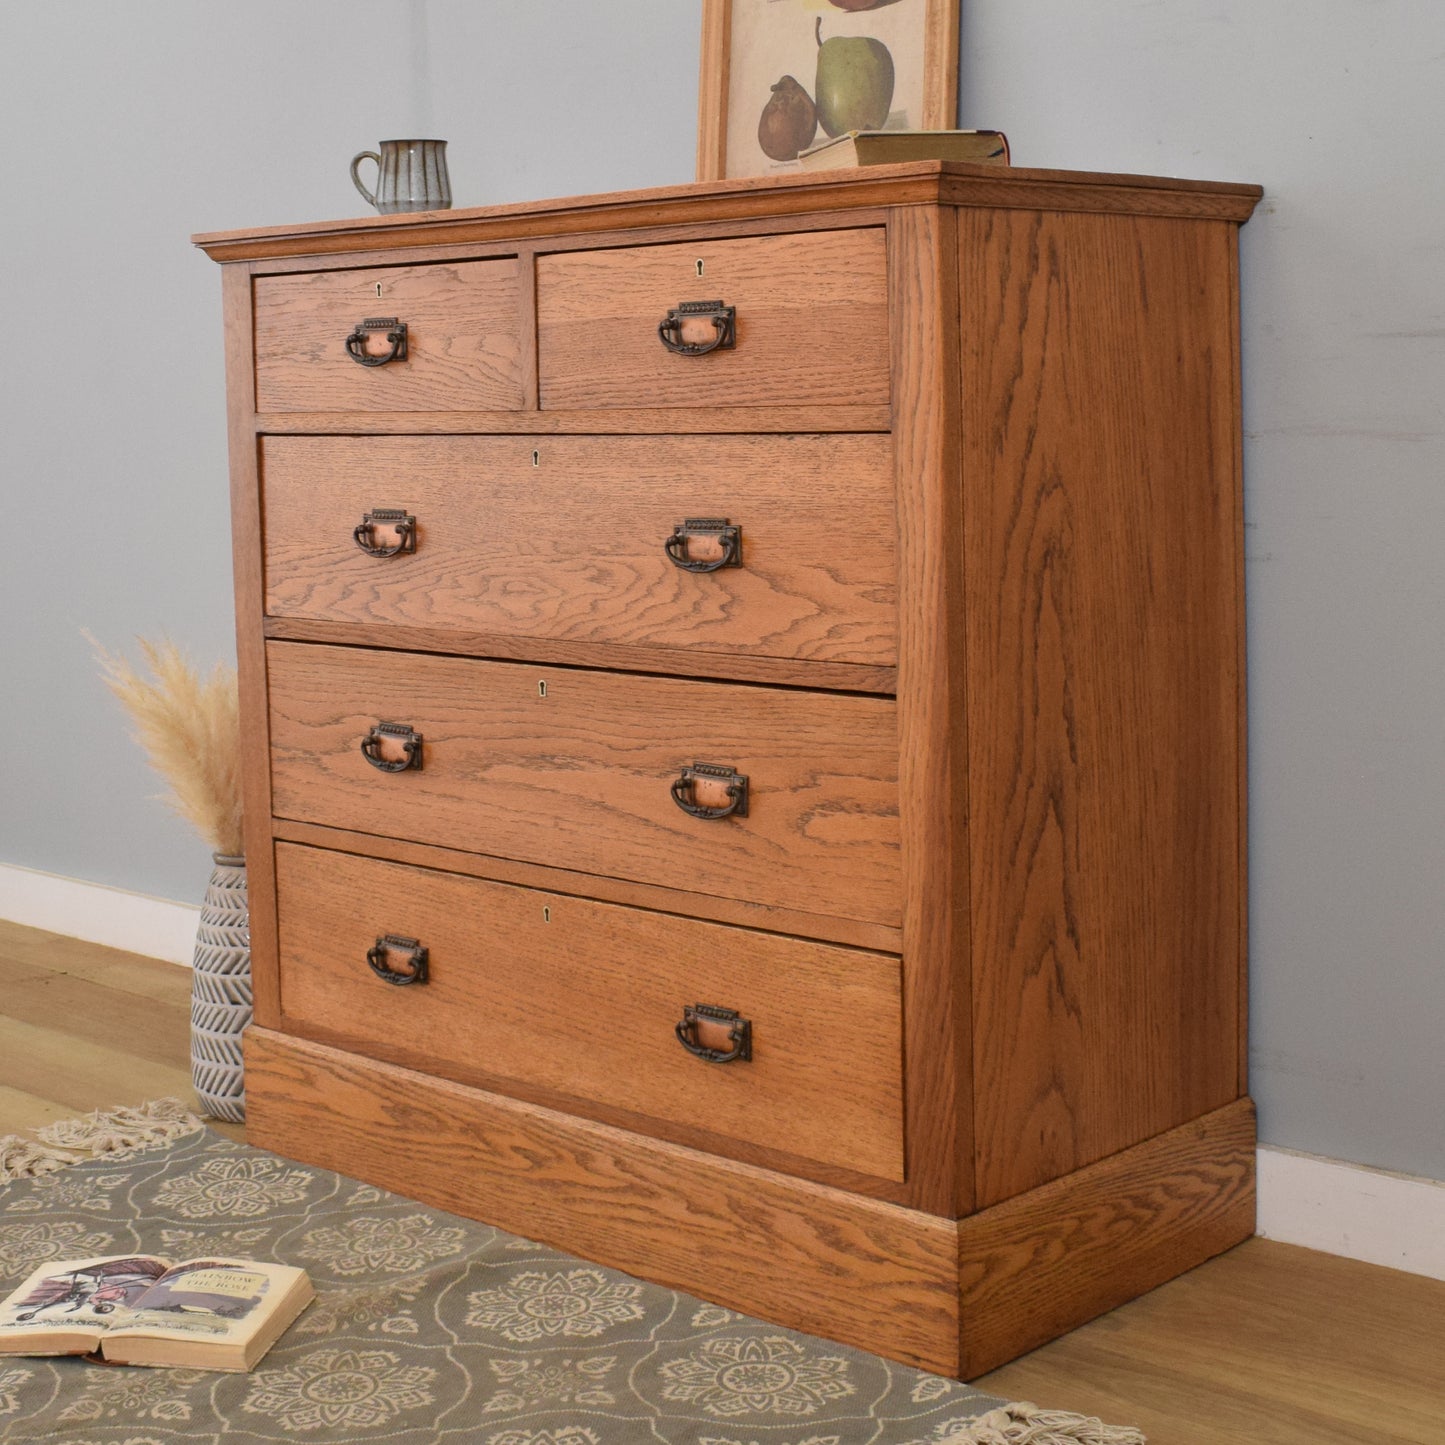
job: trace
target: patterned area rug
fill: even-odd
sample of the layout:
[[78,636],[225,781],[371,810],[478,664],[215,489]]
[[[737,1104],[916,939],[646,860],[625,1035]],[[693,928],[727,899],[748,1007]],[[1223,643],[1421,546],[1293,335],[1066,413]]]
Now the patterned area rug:
[[231,1254],[303,1265],[319,1296],[251,1375],[99,1367],[79,1360],[0,1357],[0,1445],[44,1440],[76,1445],[241,1445],[300,1440],[401,1445],[938,1445],[1143,1445],[1143,1435],[1084,1418],[995,1400],[961,1384],[749,1318],[337,1175],[230,1141],[206,1129],[172,1100],[0,1139],[0,1257],[2,1294],[44,1261],[117,1253],[188,1257]]

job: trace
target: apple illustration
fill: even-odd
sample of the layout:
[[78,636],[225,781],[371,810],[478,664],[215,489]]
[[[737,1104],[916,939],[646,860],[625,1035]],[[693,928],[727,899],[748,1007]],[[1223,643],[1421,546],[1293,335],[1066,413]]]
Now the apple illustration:
[[822,20],[819,16],[815,29],[818,51],[814,99],[819,123],[831,138],[850,130],[878,130],[887,122],[896,81],[894,63],[888,47],[873,37],[834,37],[824,41],[821,34]]

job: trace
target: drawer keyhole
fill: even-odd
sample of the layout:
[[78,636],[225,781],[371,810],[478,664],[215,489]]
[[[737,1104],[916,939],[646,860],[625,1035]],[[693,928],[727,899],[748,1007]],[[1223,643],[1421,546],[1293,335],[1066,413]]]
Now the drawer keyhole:
[[544,906],[542,911],[544,923],[550,923],[551,919],[551,911],[550,906]]
[[704,260],[700,257],[696,262],[696,275],[701,278],[704,274]]

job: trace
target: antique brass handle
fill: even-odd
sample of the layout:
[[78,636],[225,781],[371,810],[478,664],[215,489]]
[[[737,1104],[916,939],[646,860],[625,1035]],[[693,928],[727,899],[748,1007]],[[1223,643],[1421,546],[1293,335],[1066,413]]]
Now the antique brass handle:
[[[387,983],[399,986],[424,984],[428,981],[429,963],[429,951],[415,939],[386,935],[377,938],[375,946],[367,952],[367,961],[373,972]],[[392,953],[403,955],[408,963],[405,969],[396,969],[390,965],[389,958]]]
[[[675,1035],[689,1053],[708,1062],[721,1064],[750,1061],[752,1057],[751,1021],[741,1017],[738,1011],[718,1006],[695,1004],[684,1008],[684,1018],[675,1025]],[[726,1036],[731,1046],[726,1049],[707,1046],[702,1041],[702,1031],[710,1026],[716,1031],[726,1027]]]
[[[684,767],[671,785],[671,794],[678,807],[693,817],[704,820],[715,820],[735,815],[741,817],[748,816],[749,779],[732,767],[695,762],[691,767]],[[711,784],[725,783],[725,793],[729,801],[724,805],[708,805],[699,803],[696,798],[696,786],[699,782]]]
[[[669,560],[679,569],[694,573],[710,573],[725,567],[741,566],[741,527],[730,523],[726,518],[690,518],[675,526],[673,531],[663,544]],[[688,543],[693,538],[714,542],[722,549],[719,556],[696,560],[690,556]]]
[[[383,772],[393,773],[422,768],[423,737],[411,725],[379,721],[360,742],[361,753],[372,766]],[[385,757],[382,752],[382,744],[389,741],[402,743],[403,752],[402,757]]]
[[[669,311],[657,329],[664,346],[673,353],[686,356],[700,356],[718,349],[733,349],[736,339],[736,307],[726,306],[721,300],[684,302]],[[715,333],[709,340],[702,342],[688,342],[683,340],[683,323],[689,320],[711,320]]]
[[[407,324],[394,318],[368,318],[359,323],[347,337],[345,343],[347,353],[359,364],[370,367],[383,366],[393,361],[406,360],[408,343]],[[378,332],[384,332],[391,349],[386,354],[373,354],[367,351],[367,338]]]
[[[357,547],[372,557],[386,558],[405,553],[414,553],[416,549],[416,518],[400,509],[382,508],[366,512],[361,523],[352,531]],[[396,544],[388,546],[377,546],[375,538],[376,526],[390,527],[396,535]]]

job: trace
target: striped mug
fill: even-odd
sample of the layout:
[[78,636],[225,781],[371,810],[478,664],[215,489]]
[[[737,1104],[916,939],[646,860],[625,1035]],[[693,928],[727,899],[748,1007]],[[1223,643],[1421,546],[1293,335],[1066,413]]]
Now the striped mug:
[[[393,213],[448,209],[451,205],[451,194],[445,156],[446,142],[432,139],[398,139],[379,142],[380,152],[362,151],[351,161],[351,174],[354,184],[365,199],[381,213]],[[375,193],[367,189],[359,176],[359,166],[366,158],[375,161],[378,170]]]

